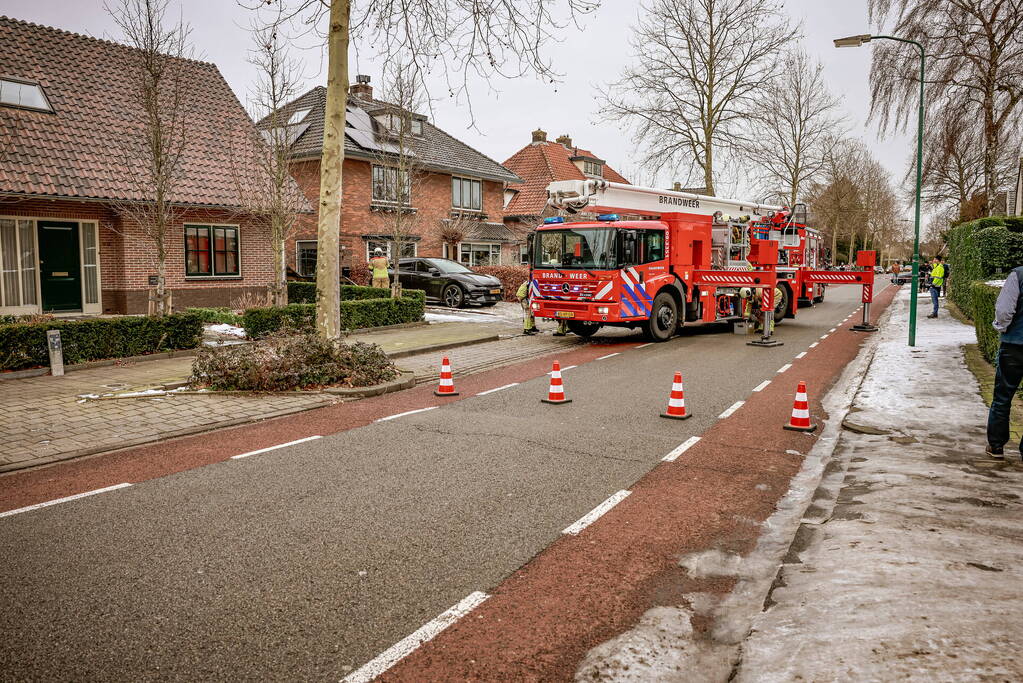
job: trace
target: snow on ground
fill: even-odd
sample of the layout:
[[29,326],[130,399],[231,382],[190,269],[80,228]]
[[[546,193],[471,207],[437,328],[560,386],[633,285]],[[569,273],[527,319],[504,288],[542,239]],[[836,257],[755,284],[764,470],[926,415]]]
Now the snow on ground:
[[239,327],[228,324],[212,324],[205,327],[210,332],[222,335],[226,335],[241,338],[245,338],[246,336],[244,329]]
[[508,302],[499,302],[491,307],[469,307],[462,309],[455,309],[432,305],[427,307],[424,319],[428,322],[444,322],[501,323],[518,326],[522,324],[522,311],[519,304]]
[[1005,279],[999,280],[991,280],[984,283],[990,286],[1000,288],[1005,285]]
[[975,379],[963,363],[961,345],[975,342],[972,329],[943,314],[935,321],[920,317],[916,348],[907,347],[908,291],[902,291],[847,419],[827,476],[815,496],[767,603],[744,644],[736,681],[845,680],[1020,680],[1023,676],[1023,654],[1018,647],[1023,610],[1023,470],[1012,447],[1010,465],[984,459],[986,411]]

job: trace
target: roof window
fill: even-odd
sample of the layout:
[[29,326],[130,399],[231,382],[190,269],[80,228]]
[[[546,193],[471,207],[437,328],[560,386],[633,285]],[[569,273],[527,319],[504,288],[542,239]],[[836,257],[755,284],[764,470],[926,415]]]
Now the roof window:
[[286,125],[292,125],[300,123],[310,113],[311,109],[305,109],[295,111],[290,117]]
[[53,111],[40,85],[33,83],[13,80],[6,78],[0,78],[0,105],[28,108],[49,112]]

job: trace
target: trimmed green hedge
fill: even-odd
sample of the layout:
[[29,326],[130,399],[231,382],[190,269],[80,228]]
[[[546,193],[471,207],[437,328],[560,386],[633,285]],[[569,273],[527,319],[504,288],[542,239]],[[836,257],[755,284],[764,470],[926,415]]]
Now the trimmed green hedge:
[[241,315],[234,313],[230,308],[224,307],[202,308],[194,308],[190,307],[185,309],[185,314],[192,314],[198,316],[204,323],[223,323],[237,326],[241,324]]
[[1001,289],[981,282],[973,282],[971,289],[972,302],[971,306],[976,335],[981,352],[989,362],[994,363],[1000,344],[1000,335],[993,327],[995,312],[995,304]]
[[0,370],[14,370],[49,365],[46,335],[47,330],[60,330],[65,364],[71,365],[96,360],[127,357],[178,349],[196,348],[202,340],[203,322],[199,316],[186,313],[160,317],[132,316],[84,320],[52,321],[40,323],[19,323],[0,325]]
[[[343,300],[340,304],[342,329],[351,330],[415,322],[424,318],[425,294],[418,290],[404,290],[402,298],[363,298]],[[284,327],[289,327],[305,332],[315,328],[315,304],[309,303],[291,304],[286,306],[249,309],[242,315],[242,324],[249,338],[258,338]],[[360,290],[373,289],[359,287]],[[377,292],[386,292],[377,288]]]
[[[391,295],[388,289],[351,285],[340,285],[340,297],[342,301],[351,300],[385,298]],[[316,297],[316,284],[312,282],[287,282],[289,304],[308,303],[315,303]]]

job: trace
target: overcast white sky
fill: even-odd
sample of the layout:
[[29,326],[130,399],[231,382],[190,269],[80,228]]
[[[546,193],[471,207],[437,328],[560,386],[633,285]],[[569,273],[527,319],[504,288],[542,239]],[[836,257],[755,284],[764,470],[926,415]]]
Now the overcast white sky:
[[[434,123],[500,162],[530,141],[530,131],[539,126],[552,138],[567,132],[578,146],[587,148],[621,171],[635,171],[634,143],[617,126],[597,121],[593,86],[615,79],[629,59],[628,40],[640,3],[629,0],[603,0],[603,7],[584,21],[582,30],[566,32],[564,42],[551,46],[550,54],[556,69],[564,75],[561,83],[550,85],[531,79],[492,82],[493,91],[482,85],[476,89],[472,100],[476,118],[476,129],[469,129],[471,119],[466,105],[440,99],[433,107]],[[823,62],[828,83],[841,96],[855,134],[861,136],[899,183],[912,150],[913,136],[897,136],[880,142],[873,128],[866,126],[869,102],[868,78],[871,48],[835,50],[831,41],[836,37],[869,32],[865,0],[786,0],[783,5],[794,20],[803,22],[804,48]],[[183,19],[192,26],[192,41],[199,57],[216,64],[241,100],[245,101],[255,74],[248,62],[250,12],[231,0],[171,0],[179,3]],[[102,0],[3,0],[1,12],[13,17],[104,38],[118,39],[118,30],[104,10]],[[305,48],[294,55],[304,61],[308,88],[324,82],[321,52]],[[379,67],[353,50],[353,73],[366,73],[379,85]]]

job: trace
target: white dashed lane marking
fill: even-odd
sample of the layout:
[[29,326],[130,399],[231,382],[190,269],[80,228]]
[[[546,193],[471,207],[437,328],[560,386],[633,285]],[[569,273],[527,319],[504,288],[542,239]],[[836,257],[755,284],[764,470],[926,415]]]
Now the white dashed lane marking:
[[805,351],[800,353],[795,356],[796,359],[800,359],[806,356],[808,354]]
[[576,535],[588,526],[594,522],[627,497],[631,492],[627,490],[621,490],[611,496],[576,522],[563,530],[563,534]]
[[731,416],[733,414],[740,408],[741,408],[745,401],[738,401],[719,415],[719,419],[724,419]]
[[377,419],[375,422],[380,422],[387,421],[410,415],[424,412],[435,409],[439,406],[432,406],[429,407],[413,410]]
[[785,364],[776,372],[779,374],[783,373],[792,367],[792,365],[790,364]]
[[759,392],[766,388],[771,382],[771,380],[765,380],[754,388],[753,388],[752,392]]
[[98,494],[131,486],[131,483],[122,483],[110,486],[65,497],[16,509],[0,513],[0,518],[14,515],[38,509],[91,496]]
[[231,459],[239,459],[279,449],[305,442],[323,438],[319,435],[315,435],[269,447],[263,448],[240,454],[231,457]]
[[615,356],[620,355],[620,352],[616,352],[603,356],[599,357],[595,360],[601,360],[610,358]]
[[689,449],[698,442],[699,442],[701,437],[697,436],[693,436],[688,439],[670,452],[662,458],[662,461],[670,462],[674,462],[678,457]]
[[483,391],[477,393],[477,396],[481,396],[493,393],[516,386],[520,383],[512,383],[491,389]]

